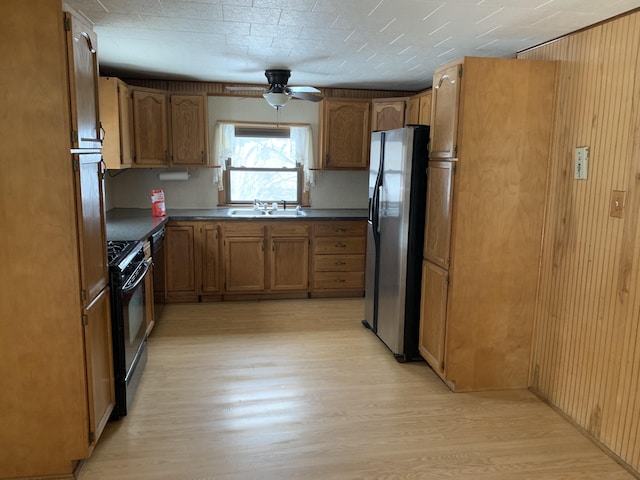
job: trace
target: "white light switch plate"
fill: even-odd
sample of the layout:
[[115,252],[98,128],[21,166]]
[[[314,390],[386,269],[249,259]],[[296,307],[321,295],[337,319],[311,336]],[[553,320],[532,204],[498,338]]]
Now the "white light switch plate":
[[575,152],[575,168],[574,179],[585,180],[588,178],[589,149],[588,145],[581,147],[576,147]]

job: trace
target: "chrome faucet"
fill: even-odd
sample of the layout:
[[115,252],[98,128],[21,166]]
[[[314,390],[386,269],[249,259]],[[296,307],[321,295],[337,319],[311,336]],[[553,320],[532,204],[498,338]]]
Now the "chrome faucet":
[[267,202],[260,201],[259,199],[254,199],[253,206],[254,204],[254,209],[268,209],[268,205]]

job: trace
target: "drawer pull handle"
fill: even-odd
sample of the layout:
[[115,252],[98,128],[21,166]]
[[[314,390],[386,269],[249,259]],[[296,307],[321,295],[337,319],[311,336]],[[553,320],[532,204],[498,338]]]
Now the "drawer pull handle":
[[335,229],[335,232],[340,233],[348,232],[347,231],[347,230],[343,228],[339,228]]
[[346,262],[342,261],[337,261],[336,260],[335,265],[346,265]]
[[339,242],[335,244],[335,247],[340,248],[345,248],[347,245],[341,242]]
[[336,283],[344,283],[345,281],[345,279],[336,279]]

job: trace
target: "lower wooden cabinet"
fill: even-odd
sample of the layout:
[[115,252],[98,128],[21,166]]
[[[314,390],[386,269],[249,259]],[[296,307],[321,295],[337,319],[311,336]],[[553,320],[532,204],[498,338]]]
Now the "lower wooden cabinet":
[[226,294],[240,294],[307,293],[309,286],[309,225],[305,222],[258,222],[250,221],[248,222],[228,222],[224,227],[224,271],[225,285],[224,290]]
[[191,222],[169,222],[165,228],[166,268],[166,289],[168,302],[194,302],[208,296],[220,297],[221,291],[220,279],[221,271],[220,246],[220,225],[214,222],[198,221]]
[[313,268],[313,278],[310,295],[319,297],[358,296],[364,295],[365,262],[366,244],[366,221],[335,221],[333,222],[316,222],[313,226],[313,254],[312,258]]
[[170,221],[166,226],[166,297],[168,302],[190,302],[235,299],[267,298],[334,297],[362,296],[364,292],[366,237],[366,224],[365,220],[327,221],[234,220],[230,221]]
[[89,417],[89,435],[90,449],[94,447],[104,428],[115,405],[114,374],[113,362],[109,287],[106,287],[83,311],[84,338],[85,344],[86,370],[88,391]]
[[444,371],[444,360],[446,313],[448,277],[447,271],[428,261],[423,261],[422,278],[422,290],[421,299],[422,305],[419,336],[419,351],[422,357],[441,375]]
[[225,225],[223,242],[224,254],[224,268],[225,292],[238,293],[262,293],[265,289],[265,224],[253,222],[235,222]]

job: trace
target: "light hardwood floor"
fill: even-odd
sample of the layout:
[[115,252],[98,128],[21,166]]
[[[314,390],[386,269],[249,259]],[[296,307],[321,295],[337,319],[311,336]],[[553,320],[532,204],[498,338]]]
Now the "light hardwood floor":
[[453,395],[425,363],[397,363],[381,341],[361,326],[363,300],[310,300],[168,305],[150,338],[149,361],[130,414],[122,420],[110,423],[91,458],[81,471],[79,480],[346,479],[460,479],[489,480],[630,479],[634,478],[550,408],[526,390]]

